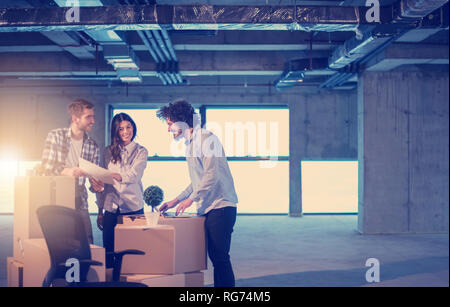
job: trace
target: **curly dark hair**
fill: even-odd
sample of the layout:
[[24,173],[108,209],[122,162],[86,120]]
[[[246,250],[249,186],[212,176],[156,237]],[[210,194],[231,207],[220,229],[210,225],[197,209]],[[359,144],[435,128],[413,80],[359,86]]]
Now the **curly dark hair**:
[[157,117],[165,120],[169,119],[174,122],[183,122],[187,124],[191,128],[193,128],[193,118],[194,114],[197,114],[192,106],[184,99],[178,99],[166,106],[161,107],[157,112]]

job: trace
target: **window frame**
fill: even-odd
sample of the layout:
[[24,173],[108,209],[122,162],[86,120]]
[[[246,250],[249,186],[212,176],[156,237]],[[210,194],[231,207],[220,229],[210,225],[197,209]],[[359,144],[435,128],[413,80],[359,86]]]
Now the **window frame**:
[[[204,105],[204,119],[202,116],[202,126],[206,125],[207,121],[206,111],[209,109],[242,109],[284,109],[290,111],[289,106],[285,105],[267,105],[262,106],[248,105]],[[227,157],[227,161],[260,161],[269,160],[274,157],[260,156],[256,156],[252,157],[246,156],[235,156],[231,157]],[[290,161],[290,135],[289,136],[288,143],[288,147],[289,155],[285,156],[276,156],[277,160],[282,161]],[[288,127],[290,127],[290,116],[288,116]],[[289,130],[289,135],[290,133],[290,128]]]
[[[302,158],[300,161],[300,175],[301,177],[300,184],[302,211],[302,215],[358,215],[359,211],[359,205],[357,203],[356,212],[304,212],[303,209],[304,204],[303,197],[303,184],[304,182],[302,164],[304,162],[354,162],[358,163],[358,169],[359,167],[359,160],[351,158],[345,159],[347,158],[325,158],[327,159],[319,158]],[[356,190],[358,195],[356,196],[359,201],[359,177],[357,180],[357,186]]]
[[[235,104],[225,105],[221,104],[215,105],[204,104],[200,105],[193,103],[193,107],[199,110],[199,115],[201,119],[202,129],[207,124],[207,116],[206,114],[208,109],[216,110],[225,109],[264,109],[262,110],[271,109],[283,109],[289,112],[291,111],[288,105],[260,105],[262,106],[254,105],[233,105]],[[129,104],[117,103],[113,103],[108,105],[106,112],[105,123],[106,130],[105,137],[105,147],[109,143],[110,137],[110,130],[109,126],[112,119],[115,109],[130,110],[155,110],[159,108],[158,104],[146,104],[136,103]],[[259,156],[251,156],[253,157],[244,156],[240,157],[234,156],[232,157],[227,157],[227,161],[262,161],[269,160],[275,157]],[[186,161],[186,157],[156,156],[148,156],[146,161]],[[289,156],[274,156],[280,161],[288,161],[289,179],[290,177],[290,117],[288,113],[287,124],[289,128],[288,131],[288,148]],[[263,213],[237,213],[240,215],[289,215],[289,203],[288,206],[288,212]]]
[[[280,109],[285,109],[290,111],[289,106],[285,105],[267,105],[262,106],[248,105],[210,105],[204,104],[197,107],[193,107],[199,110],[199,114],[201,118],[202,128],[207,124],[207,118],[206,114],[208,109]],[[109,104],[107,110],[107,120],[105,120],[105,146],[109,145],[110,135],[110,123],[113,117],[114,111],[116,109],[131,110],[156,110],[159,108],[154,105],[149,106],[148,104],[122,104]],[[250,157],[246,156],[238,157],[234,156],[232,157],[227,157],[227,161],[260,161],[269,160],[274,157],[266,157],[260,156]],[[185,161],[186,157],[157,156],[148,156],[146,161]],[[289,156],[275,156],[280,161],[290,161],[290,137],[288,141],[289,152]],[[290,119],[288,116],[288,127]]]

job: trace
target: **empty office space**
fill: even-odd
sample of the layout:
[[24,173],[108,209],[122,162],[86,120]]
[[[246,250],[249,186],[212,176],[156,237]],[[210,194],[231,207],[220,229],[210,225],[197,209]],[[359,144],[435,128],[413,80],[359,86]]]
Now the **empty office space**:
[[332,0],[328,1],[274,0],[2,0],[0,6],[0,287],[78,286],[229,287],[449,287],[449,5],[447,0]]

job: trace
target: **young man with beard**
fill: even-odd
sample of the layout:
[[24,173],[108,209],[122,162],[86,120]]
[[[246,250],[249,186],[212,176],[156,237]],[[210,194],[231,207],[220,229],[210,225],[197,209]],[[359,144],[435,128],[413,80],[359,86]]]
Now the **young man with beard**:
[[[71,176],[76,178],[75,200],[76,208],[81,214],[90,243],[93,243],[92,227],[88,210],[88,196],[85,184],[87,174],[79,168],[79,157],[98,165],[100,164],[100,157],[99,148],[97,144],[88,134],[91,130],[95,121],[94,118],[94,108],[93,104],[85,100],[79,99],[74,101],[69,105],[68,109],[71,120],[70,127],[55,129],[49,132],[45,142],[42,158],[42,166],[45,175],[51,175],[56,176],[60,175],[67,176]],[[90,190],[93,193],[102,191],[104,187],[103,183],[92,178],[89,179],[91,185]]]
[[236,206],[238,199],[234,187],[234,183],[222,145],[218,138],[211,132],[194,125],[194,119],[196,115],[192,106],[184,100],[179,100],[163,107],[158,111],[157,116],[167,121],[169,133],[170,131],[176,140],[185,139],[186,147],[186,160],[188,165],[191,183],[177,198],[162,205],[159,211],[163,212],[178,205],[176,213],[178,215],[182,213],[196,201],[198,215],[205,215],[205,230],[208,253],[214,267],[214,286],[219,287],[235,287],[235,279],[229,255],[231,240],[231,236],[236,219]]

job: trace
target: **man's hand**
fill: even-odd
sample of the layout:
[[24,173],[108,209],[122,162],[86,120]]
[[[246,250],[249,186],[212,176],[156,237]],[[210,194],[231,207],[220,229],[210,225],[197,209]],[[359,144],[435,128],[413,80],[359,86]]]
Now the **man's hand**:
[[75,167],[71,168],[66,168],[60,173],[63,175],[77,178],[80,177],[84,176],[88,176],[88,174],[83,171],[83,170],[78,167]]
[[103,212],[99,211],[97,219],[97,225],[98,227],[102,232],[103,228]]
[[92,177],[89,177],[89,180],[92,187],[95,192],[102,192],[104,189],[104,184],[103,182]]
[[189,198],[186,199],[179,203],[178,208],[177,206],[176,216],[183,213],[185,210],[186,209],[192,205],[193,201]]
[[122,178],[120,174],[118,173],[113,173],[112,175],[113,179],[114,179],[119,182],[122,182]]
[[167,202],[162,205],[159,210],[160,210],[161,213],[163,213],[169,209],[175,207],[179,202],[179,201],[176,197],[174,200]]

